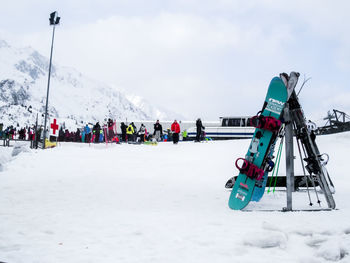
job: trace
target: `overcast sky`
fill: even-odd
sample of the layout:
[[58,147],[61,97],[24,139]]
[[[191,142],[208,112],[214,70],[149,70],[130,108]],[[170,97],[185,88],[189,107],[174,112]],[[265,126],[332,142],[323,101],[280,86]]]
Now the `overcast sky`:
[[350,22],[349,18],[350,1],[316,1],[228,0],[154,0],[101,0],[97,1],[79,0],[15,0],[2,1],[0,11],[0,37],[24,46],[29,45],[38,50],[45,56],[49,56],[51,29],[48,24],[49,13],[58,10],[62,22],[56,31],[54,54],[54,62],[75,68],[90,77],[101,80],[127,92],[142,96],[149,101],[191,118],[201,117],[207,120],[216,120],[219,116],[232,115],[251,115],[260,110],[270,79],[281,72],[299,71],[302,77],[311,77],[301,94],[301,100],[307,115],[317,121],[330,109],[334,108],[350,112]]

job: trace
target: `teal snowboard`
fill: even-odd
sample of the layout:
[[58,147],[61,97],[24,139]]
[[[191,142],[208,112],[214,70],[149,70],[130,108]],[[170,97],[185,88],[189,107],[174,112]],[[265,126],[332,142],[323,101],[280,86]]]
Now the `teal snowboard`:
[[[257,182],[252,195],[251,200],[252,201],[259,202],[263,195],[264,195],[265,189],[267,183],[268,177],[268,171],[265,171],[263,178],[261,181]],[[275,137],[271,138],[271,144],[269,152],[267,156],[267,158],[268,158],[272,159],[276,142],[277,136],[273,136]],[[269,102],[268,101],[269,93],[267,93],[265,100],[264,105]]]
[[[275,134],[271,131],[266,129],[256,128],[247,153],[245,157],[245,160],[250,163],[263,170],[270,149],[275,139]],[[287,89],[284,83],[279,77],[274,77],[269,86],[265,102],[264,108],[261,115],[267,117],[274,117],[275,119],[279,119],[283,111],[288,95]],[[240,172],[234,185],[229,200],[229,208],[236,210],[240,210],[247,206],[251,199],[257,179],[249,177],[244,173]]]
[[[300,74],[295,72],[291,72],[289,76],[285,73],[280,73],[280,77],[286,86],[287,88],[288,95],[287,100],[288,100],[294,89],[297,84],[298,80]],[[262,197],[263,197],[268,179],[268,171],[265,171],[262,181],[256,182],[256,186],[254,189],[253,195],[252,196],[251,201],[259,202]],[[267,157],[271,160],[273,157],[274,150],[277,138],[275,138],[274,142],[271,144],[270,151]]]

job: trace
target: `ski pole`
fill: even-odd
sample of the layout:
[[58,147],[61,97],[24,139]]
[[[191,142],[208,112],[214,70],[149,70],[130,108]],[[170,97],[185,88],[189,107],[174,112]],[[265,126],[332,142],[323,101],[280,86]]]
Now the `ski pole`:
[[281,144],[283,144],[283,137],[282,137],[278,150],[276,160],[276,164],[273,169],[271,179],[269,183],[269,187],[267,192],[270,193],[270,191],[274,175],[275,175],[276,168],[280,154],[281,150]]
[[[312,173],[309,173],[309,177],[312,183],[315,193],[315,194],[317,198],[317,202],[319,205],[320,206],[321,206],[321,202],[318,195],[315,184],[314,180],[311,174]],[[305,158],[306,157],[307,157],[306,151],[303,143],[301,143]],[[318,183],[320,184],[319,180]]]
[[298,139],[297,140],[297,144],[300,158],[301,164],[303,170],[304,176],[306,182],[308,197],[310,202],[309,205],[311,206],[313,205],[310,194],[309,189],[308,183],[308,179],[306,175],[305,168],[302,160],[303,160],[301,151],[300,147],[300,143]]
[[273,190],[273,194],[275,191],[277,181],[277,177],[279,169],[280,161],[282,153],[283,145],[283,140],[284,136],[281,140],[280,148],[281,150],[280,149],[280,154],[278,158],[278,160],[275,179]]

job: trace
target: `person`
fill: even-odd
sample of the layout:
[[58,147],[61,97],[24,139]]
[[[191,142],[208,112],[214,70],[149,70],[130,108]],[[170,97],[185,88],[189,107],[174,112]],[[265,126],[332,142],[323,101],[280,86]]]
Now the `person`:
[[64,136],[64,141],[66,142],[70,141],[70,133],[68,129],[65,129]]
[[61,126],[58,133],[58,140],[60,141],[64,141],[65,134],[62,126]]
[[90,142],[91,138],[91,130],[89,126],[88,125],[87,123],[84,129],[85,135],[85,142]]
[[[29,127],[28,132],[28,140],[32,141],[34,139],[32,138],[33,134],[32,129]],[[1,134],[0,137],[1,139]]]
[[99,143],[99,137],[101,129],[101,127],[98,121],[95,125],[95,142],[98,143]]
[[114,129],[113,131],[114,124],[113,120],[109,118],[108,121],[108,137],[107,135],[108,141],[112,141],[112,139],[114,136]]
[[132,124],[132,122],[127,128],[126,134],[127,132],[127,137],[128,141],[134,141],[134,128]]
[[76,142],[80,142],[81,141],[81,137],[80,130],[78,127],[77,130],[75,134],[75,140]]
[[99,138],[99,142],[103,142],[104,140],[108,140],[108,138],[105,138],[106,133],[105,135],[104,132],[104,131],[102,128],[100,131]]
[[23,128],[21,129],[20,129],[18,133],[19,135],[19,140],[24,140],[25,138],[25,129]]
[[201,140],[201,137],[202,131],[204,128],[204,126],[203,126],[200,118],[198,118],[196,122],[196,137],[195,141],[198,142],[202,141]]
[[156,140],[159,141],[161,140],[161,136],[163,135],[162,129],[162,125],[158,122],[160,121],[158,119],[154,125],[154,131],[153,135],[154,135]]
[[182,133],[183,141],[186,141],[187,139],[188,134],[186,128]]
[[85,129],[84,126],[81,130],[81,142],[85,142]]
[[122,122],[120,128],[121,128],[122,136],[122,141],[125,142],[126,142],[127,124],[126,126],[124,122]]
[[140,138],[140,142],[144,142],[145,140],[146,128],[143,123],[142,123],[138,132]]
[[134,133],[134,140],[136,140],[137,132],[137,128],[135,124],[133,123],[135,122],[131,122],[132,127],[133,125]]
[[176,144],[177,144],[179,140],[180,126],[178,122],[177,121],[176,119],[171,126],[171,130],[173,133],[173,143]]

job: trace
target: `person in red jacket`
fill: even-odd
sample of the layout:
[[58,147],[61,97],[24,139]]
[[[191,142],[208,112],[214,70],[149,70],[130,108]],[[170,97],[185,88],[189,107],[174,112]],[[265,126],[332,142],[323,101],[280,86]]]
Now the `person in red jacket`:
[[176,119],[172,124],[171,126],[171,130],[173,133],[173,143],[176,144],[177,144],[179,140],[180,126],[178,122],[177,121]]

